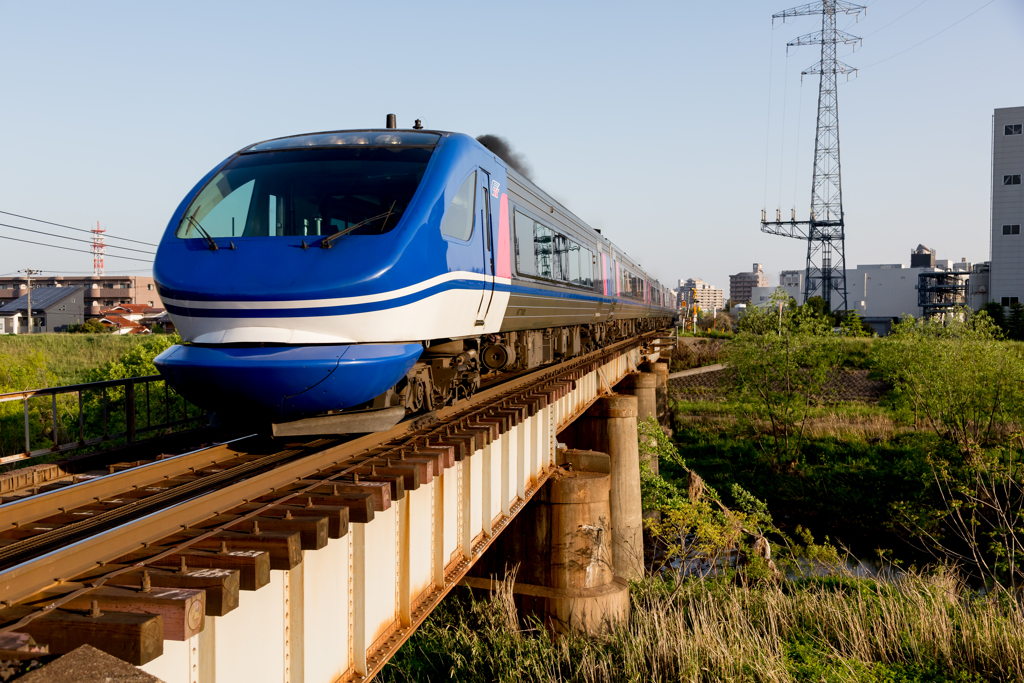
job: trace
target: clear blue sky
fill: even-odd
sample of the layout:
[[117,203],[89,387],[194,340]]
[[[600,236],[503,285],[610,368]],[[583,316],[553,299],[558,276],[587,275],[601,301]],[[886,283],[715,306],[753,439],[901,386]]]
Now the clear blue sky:
[[[775,284],[779,269],[804,267],[804,243],[759,233],[760,208],[808,211],[817,78],[798,75],[819,58],[814,46],[786,53],[785,41],[821,28],[812,16],[772,28],[771,13],[790,7],[785,1],[745,0],[735,3],[646,2],[208,2],[17,2],[0,0],[0,209],[88,229],[98,219],[113,234],[156,242],[182,195],[217,162],[242,146],[265,138],[312,131],[381,126],[390,111],[404,128],[420,117],[431,128],[503,135],[530,160],[537,183],[594,226],[600,228],[664,282],[695,276],[727,289],[729,275],[763,261]],[[843,60],[863,71],[839,90],[848,264],[908,262],[910,249],[923,242],[944,258],[987,260],[992,108],[1024,105],[1024,0],[871,0],[866,16],[848,30],[866,38],[854,54],[841,50]],[[28,266],[51,271],[90,272],[92,257],[0,240],[0,275]],[[80,244],[0,228],[1,234],[87,248]],[[145,268],[145,264],[107,259],[107,273]],[[923,44],[901,53],[981,7],[980,11]],[[39,227],[0,215],[0,222]]]

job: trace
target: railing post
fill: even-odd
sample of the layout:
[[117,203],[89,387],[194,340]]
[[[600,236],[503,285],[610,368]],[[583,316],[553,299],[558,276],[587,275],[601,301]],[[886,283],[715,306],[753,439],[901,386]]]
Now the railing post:
[[128,435],[127,439],[130,444],[136,441],[136,421],[135,398],[135,382],[131,381],[125,385],[126,393],[126,415],[127,431]]
[[80,388],[78,391],[78,400],[79,414],[78,418],[79,426],[79,443],[83,445],[85,441],[84,432],[84,405],[83,392]]
[[52,414],[53,434],[54,450],[59,450],[59,446],[57,410],[58,409],[57,402],[57,395],[56,392],[52,394]]
[[108,410],[107,391],[105,385],[102,389],[103,415],[103,436],[105,439],[108,435]]
[[29,397],[25,397],[24,402],[24,417],[25,439],[25,455],[27,456],[31,453],[30,440],[29,406],[28,404]]

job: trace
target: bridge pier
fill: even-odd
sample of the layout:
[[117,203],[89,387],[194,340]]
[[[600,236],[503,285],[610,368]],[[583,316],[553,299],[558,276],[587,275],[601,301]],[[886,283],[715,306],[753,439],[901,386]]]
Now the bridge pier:
[[665,426],[671,426],[671,418],[669,402],[668,379],[670,371],[669,363],[668,359],[659,359],[658,361],[645,363],[641,366],[645,371],[654,373],[656,377],[656,415],[659,423]]
[[558,461],[571,467],[566,470],[556,469],[532,501],[495,542],[464,582],[471,587],[493,590],[509,570],[519,565],[512,591],[520,615],[536,615],[554,632],[574,630],[596,632],[629,616],[628,581],[615,575],[611,527],[610,493],[611,489],[610,460],[607,454],[588,451],[560,451]]
[[640,579],[644,572],[639,457],[637,427],[638,397],[629,395],[613,394],[599,398],[575,424],[574,442],[577,448],[586,448],[607,454],[610,458],[610,517],[615,575],[627,579]]

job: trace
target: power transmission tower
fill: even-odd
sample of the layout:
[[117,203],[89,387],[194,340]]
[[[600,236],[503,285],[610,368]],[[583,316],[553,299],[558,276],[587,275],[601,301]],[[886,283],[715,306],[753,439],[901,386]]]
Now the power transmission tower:
[[838,29],[835,22],[838,13],[857,16],[867,8],[842,0],[823,0],[775,13],[772,20],[820,14],[822,18],[822,31],[801,36],[788,43],[786,47],[821,44],[820,62],[802,71],[801,76],[817,73],[820,77],[814,163],[809,221],[797,221],[795,208],[789,221],[783,221],[778,209],[775,221],[767,221],[766,210],[762,209],[761,232],[807,240],[807,258],[804,288],[804,301],[813,296],[821,296],[832,311],[842,311],[848,309],[845,267],[845,227],[842,201],[837,88],[836,77],[840,74],[850,75],[857,70],[837,60],[836,44],[856,44],[862,40]]

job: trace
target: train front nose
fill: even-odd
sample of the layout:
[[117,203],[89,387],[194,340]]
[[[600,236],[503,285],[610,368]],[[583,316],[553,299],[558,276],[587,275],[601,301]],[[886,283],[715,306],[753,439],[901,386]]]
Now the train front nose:
[[231,416],[279,422],[333,410],[343,410],[369,401],[392,386],[408,373],[422,351],[421,344],[362,344],[348,345],[281,347],[221,347],[176,345],[159,355],[154,361],[161,374],[190,402],[215,412]]

